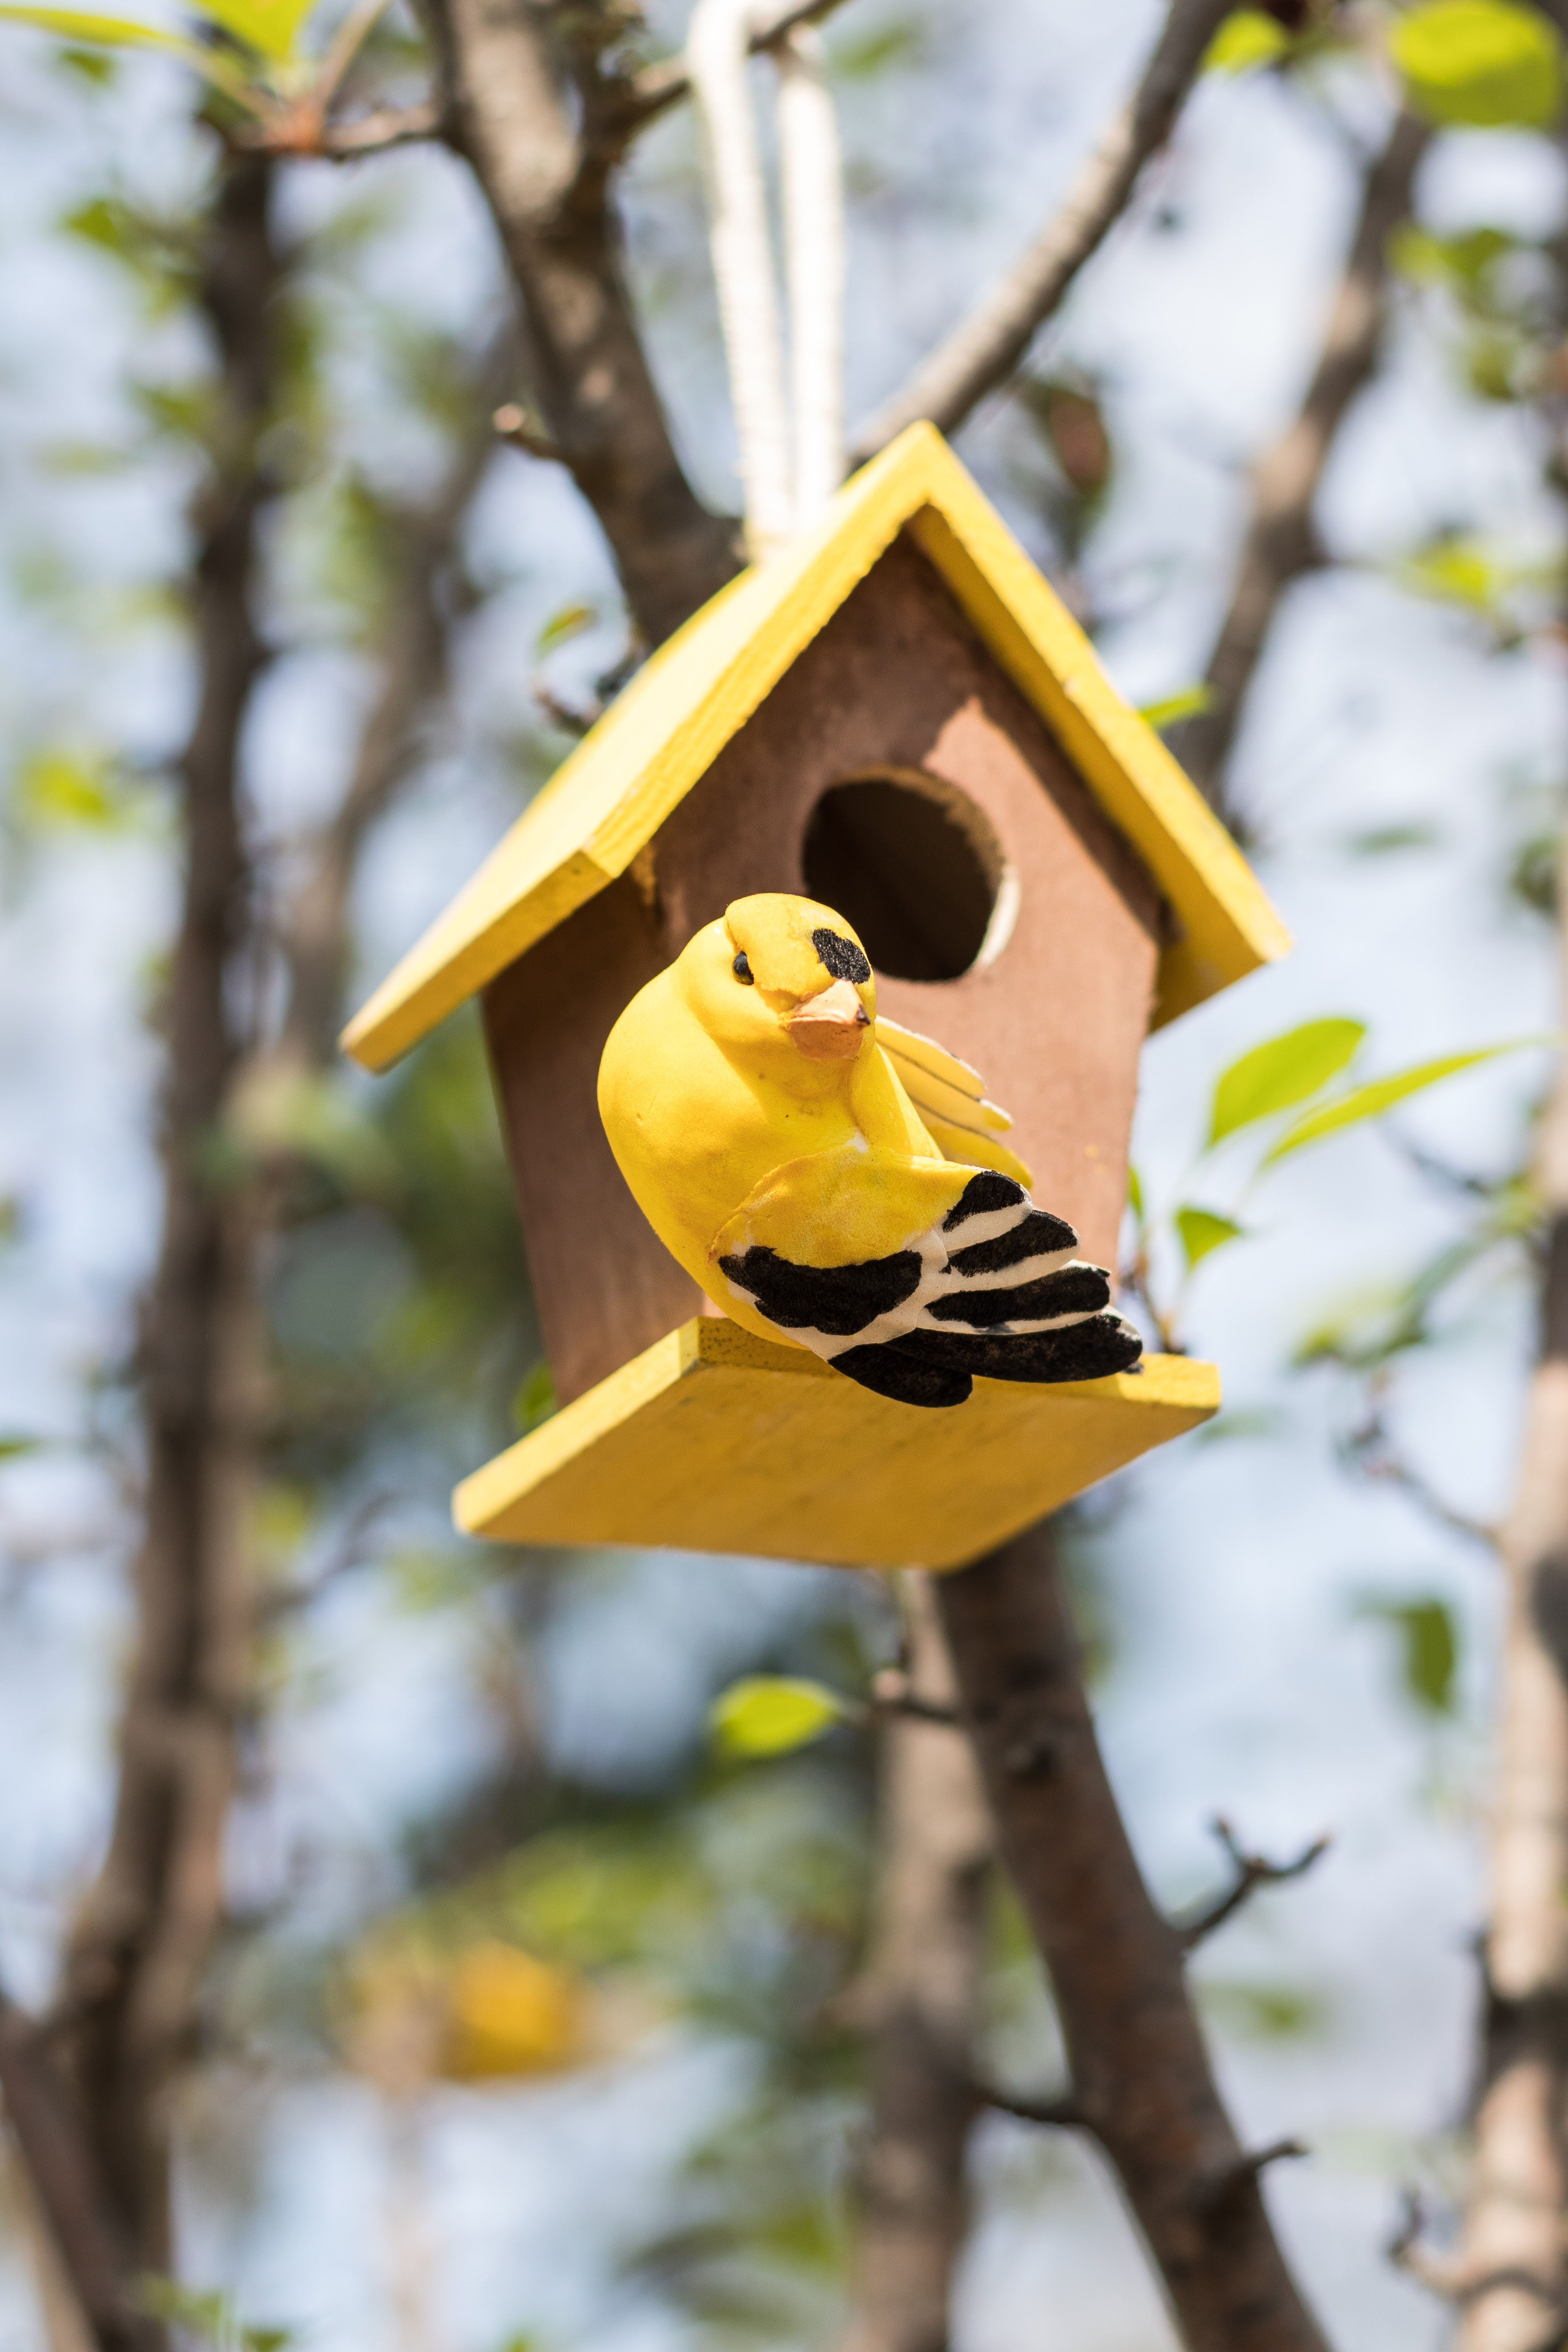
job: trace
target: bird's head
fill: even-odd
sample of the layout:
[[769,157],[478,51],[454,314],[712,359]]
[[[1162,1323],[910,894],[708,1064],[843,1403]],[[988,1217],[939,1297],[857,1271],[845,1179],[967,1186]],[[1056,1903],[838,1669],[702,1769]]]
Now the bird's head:
[[869,961],[850,926],[832,909],[803,898],[765,893],[738,900],[689,941],[677,966],[689,1002],[710,1035],[731,1052],[803,1055],[810,1062],[844,1065],[855,1061],[876,1017],[875,984]]

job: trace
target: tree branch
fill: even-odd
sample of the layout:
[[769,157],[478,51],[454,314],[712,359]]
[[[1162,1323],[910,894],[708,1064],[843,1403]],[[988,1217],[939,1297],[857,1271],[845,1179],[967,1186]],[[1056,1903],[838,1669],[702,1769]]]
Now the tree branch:
[[634,318],[622,272],[620,231],[608,197],[624,80],[602,72],[592,47],[593,12],[576,47],[568,47],[560,11],[538,11],[521,0],[424,0],[440,64],[447,136],[471,164],[494,219],[525,316],[529,376],[547,436],[601,522],[637,624],[650,645],[658,645],[734,574],[741,562],[736,525],[704,509],[680,467]]
[[[643,68],[626,86],[623,117],[627,137],[690,95],[690,81],[683,57],[675,57]],[[756,56],[774,49],[796,28],[820,22],[842,4],[842,0],[789,0],[789,5],[776,5],[754,20],[749,42],[750,54]]]
[[468,394],[468,416],[447,474],[427,503],[397,520],[389,567],[394,590],[379,644],[380,688],[360,740],[351,782],[331,817],[305,845],[302,877],[290,898],[283,921],[281,943],[289,976],[289,1004],[278,1056],[305,1069],[328,1068],[335,1059],[349,957],[349,898],[365,835],[385,810],[406,774],[426,718],[447,684],[450,580],[459,532],[495,447],[492,406],[517,367],[514,339],[508,334],[481,360]]
[[1170,730],[1167,743],[1212,805],[1225,815],[1224,772],[1237,732],[1244,703],[1278,608],[1289,584],[1324,561],[1313,522],[1313,508],[1335,437],[1351,406],[1375,373],[1386,320],[1389,277],[1385,250],[1392,232],[1410,212],[1415,175],[1432,134],[1429,125],[1403,113],[1368,173],[1349,257],[1332,307],[1327,334],[1300,410],[1291,425],[1254,470],[1252,511],[1232,601],[1206,672],[1207,708]]
[[[1536,1137],[1536,1174],[1548,1220],[1548,1246],[1541,1289],[1541,1352],[1531,1380],[1521,1457],[1500,1549],[1508,1595],[1500,1699],[1500,1748],[1492,1807],[1490,1896],[1471,2162],[1458,2254],[1464,2300],[1458,2352],[1489,2352],[1498,2343],[1556,2342],[1568,2305],[1568,2162],[1561,2124],[1568,2096],[1568,1914],[1561,1893],[1568,1879],[1568,1620],[1563,1563],[1568,1556],[1568,1057],[1560,1057]],[[1568,1003],[1568,940],[1560,890],[1557,945],[1560,991]],[[1568,835],[1560,848],[1561,881],[1568,881]]]
[[1173,0],[1163,30],[1133,100],[1118,115],[1042,234],[1001,280],[919,366],[910,379],[853,437],[851,465],[865,462],[911,423],[926,417],[950,436],[1021,361],[1037,330],[1059,306],[1076,278],[1128,206],[1143,165],[1166,142],[1214,35],[1229,10],[1229,0]]
[[232,975],[250,936],[252,880],[242,826],[237,752],[252,692],[268,657],[252,616],[260,516],[274,489],[260,457],[274,398],[278,306],[284,273],[268,226],[273,164],[263,155],[226,156],[203,230],[198,299],[220,354],[207,473],[194,502],[197,713],[180,763],[185,863],[184,898],[166,1002],[167,1058],[161,1149],[165,1207],[160,1255],[142,1318],[139,1362],[147,1457],[143,1528],[135,1569],[137,1645],[121,1727],[115,1810],[108,1853],[73,1930],[64,1974],[68,2069],[117,2222],[141,2269],[169,2268],[168,2084],[194,2033],[200,1976],[222,1909],[222,1836],[235,1769],[235,1731],[246,1694],[250,1628],[248,1532],[259,1422],[259,1318],[249,1197],[210,1182],[204,1160],[243,1046]]
[[1067,2129],[1089,2129],[1088,2119],[1071,2094],[1049,2099],[1031,2099],[1012,2094],[992,2084],[976,2084],[973,2092],[977,2103],[1022,2121],[1045,2127]]
[[1318,1837],[1289,1863],[1274,1864],[1260,1855],[1245,1851],[1227,1821],[1217,1817],[1210,1826],[1233,1865],[1233,1884],[1215,1900],[1186,1922],[1177,1923],[1176,1931],[1184,1952],[1191,1952],[1233,1917],[1258,1886],[1284,1883],[1304,1874],[1326,1852],[1331,1841],[1326,1834]]
[[1181,1937],[1153,1906],[1138,1870],[1098,1748],[1047,1522],[966,1570],[936,1580],[937,1601],[953,1658],[961,1706],[981,1766],[1001,1845],[1056,1995],[1077,2106],[1115,2167],[1187,2343],[1206,2352],[1325,2352],[1324,2340],[1289,2273],[1262,2204],[1256,2160],[1242,2149],[1219,2096],[1184,1975]]
[[871,2021],[871,2112],[858,2168],[850,2322],[841,2352],[924,2352],[949,2340],[951,2281],[969,2224],[965,2154],[977,2104],[970,2081],[984,1973],[986,1891],[992,1866],[992,1834],[969,1743],[951,1737],[952,1679],[928,1577],[903,1577],[910,1654],[904,1700],[882,1736],[878,1899],[866,1992]]
[[377,107],[353,120],[329,122],[322,128],[318,142],[310,152],[333,161],[355,161],[408,144],[422,143],[444,134],[445,126],[442,107],[432,99],[405,107]]
[[134,2267],[79,2114],[35,2023],[0,1991],[0,2097],[41,2219],[96,2352],[153,2352],[159,2333],[136,2307]]
[[1434,2254],[1421,2243],[1426,2227],[1424,2204],[1416,2190],[1407,2189],[1404,2193],[1400,2221],[1384,2248],[1388,2262],[1445,2301],[1457,2302],[1460,2297],[1462,2274],[1458,2263]]

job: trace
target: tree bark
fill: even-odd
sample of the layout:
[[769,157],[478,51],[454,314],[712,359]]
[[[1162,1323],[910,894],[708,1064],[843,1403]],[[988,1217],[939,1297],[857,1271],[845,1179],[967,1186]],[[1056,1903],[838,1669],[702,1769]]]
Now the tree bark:
[[963,1720],[973,1741],[1001,1845],[1051,1979],[1072,2076],[1071,2108],[1113,2164],[1190,2352],[1325,2352],[1325,2342],[1288,2269],[1268,2221],[1258,2183],[1259,2162],[1243,2151],[1219,2095],[1184,1975],[1182,1937],[1153,1906],[1139,1871],[1099,1752],[1048,1522],[965,1570],[937,1580],[938,1604],[952,1656]]
[[[1500,1544],[1508,1598],[1500,1700],[1501,1741],[1491,1839],[1491,1890],[1471,2171],[1455,2284],[1462,2306],[1458,2352],[1551,2352],[1568,2328],[1568,1920],[1563,1891],[1568,1885],[1568,1062],[1560,1061],[1539,1137],[1538,1176],[1548,1222],[1540,1357],[1531,1381],[1514,1499]],[[1568,843],[1560,859],[1560,892],[1568,890]],[[1559,931],[1568,999],[1568,933]]]
[[266,655],[253,615],[258,520],[270,491],[258,448],[272,409],[279,260],[268,223],[273,168],[265,157],[226,157],[205,228],[199,299],[220,355],[210,473],[195,508],[197,715],[181,763],[186,863],[184,902],[166,1004],[168,1066],[162,1142],[166,1205],[161,1254],[143,1316],[140,1351],[147,1450],[144,1532],[135,1570],[138,1642],[121,1730],[120,1779],[110,1850],[71,1937],[63,1997],[73,2075],[107,2190],[140,2266],[163,2271],[169,2262],[168,2096],[173,2072],[194,2035],[201,1971],[221,1914],[221,1843],[233,1779],[236,1723],[245,1696],[249,1623],[248,1549],[259,1400],[259,1334],[248,1193],[216,1181],[213,1150],[241,1042],[233,992],[236,959],[249,931],[251,888],[238,783],[239,732]]
[[1289,585],[1324,561],[1313,521],[1313,509],[1334,439],[1352,403],[1375,374],[1388,310],[1387,240],[1411,210],[1414,177],[1432,134],[1430,125],[1402,113],[1385,147],[1369,170],[1349,257],[1332,306],[1328,331],[1307,393],[1296,419],[1255,469],[1251,516],[1232,600],[1206,673],[1207,707],[1170,730],[1169,746],[1213,807],[1228,820],[1224,775],[1247,698],[1277,612]]
[[41,2292],[57,2352],[88,2340],[95,2352],[152,2352],[159,2333],[136,2309],[132,2260],[79,2115],[35,2022],[0,1994],[0,2096],[23,2174],[22,2193],[28,2200],[30,2233],[37,2235]]
[[[991,1826],[969,1745],[944,1725],[896,1717],[884,1733],[877,1910],[868,1974],[872,2025],[870,2116],[859,2173],[851,2320],[843,2352],[946,2352],[952,2283],[970,2221],[964,2162],[977,2105],[972,2084],[985,1962],[986,1892],[992,1856]],[[951,1707],[956,1693],[929,1577],[905,1577],[910,1694],[923,1701]]]
[[614,34],[590,5],[575,14],[581,40],[571,51],[543,31],[546,12],[521,0],[425,0],[445,82],[447,136],[470,163],[495,221],[524,314],[530,384],[556,456],[567,466],[604,530],[634,617],[650,645],[658,645],[734,574],[742,562],[736,524],[704,509],[681,469],[633,314],[623,273],[620,230],[609,195],[609,172],[629,131],[627,81],[602,75],[594,42]]

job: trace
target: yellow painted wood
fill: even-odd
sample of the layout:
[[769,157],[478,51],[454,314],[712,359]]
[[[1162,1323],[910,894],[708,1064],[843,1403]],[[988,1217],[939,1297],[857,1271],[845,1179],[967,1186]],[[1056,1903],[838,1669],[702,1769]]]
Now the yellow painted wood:
[[1137,845],[1173,906],[1182,935],[1162,959],[1157,1019],[1167,1019],[1284,950],[1289,939],[1247,866],[1152,730],[1116,695],[1087,639],[932,426],[914,425],[845,486],[816,530],[729,585],[648,661],[507,835],[483,866],[344,1031],[343,1047],[368,1067],[383,1068],[626,867],[907,523],[1003,667],[1049,725],[1112,818]]
[[1150,1356],[1140,1370],[1089,1383],[1036,1386],[979,1381],[968,1403],[946,1412],[921,1412],[874,1396],[800,1349],[760,1339],[723,1318],[699,1318],[672,1332],[461,1484],[453,1499],[457,1526],[472,1535],[533,1545],[647,1545],[863,1567],[920,1565],[945,1570],[965,1564],[1146,1451],[1211,1417],[1220,1402],[1217,1369],[1183,1358]]

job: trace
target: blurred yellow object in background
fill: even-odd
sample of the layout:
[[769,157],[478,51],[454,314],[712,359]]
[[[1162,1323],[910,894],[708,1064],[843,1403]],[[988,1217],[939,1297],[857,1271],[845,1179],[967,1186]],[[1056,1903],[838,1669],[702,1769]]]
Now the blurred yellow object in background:
[[505,2078],[571,2068],[587,2055],[588,2028],[586,1989],[578,1978],[500,1942],[487,1942],[471,1948],[458,1961],[448,1980],[447,2035],[441,2073],[451,2078],[467,2081]]

